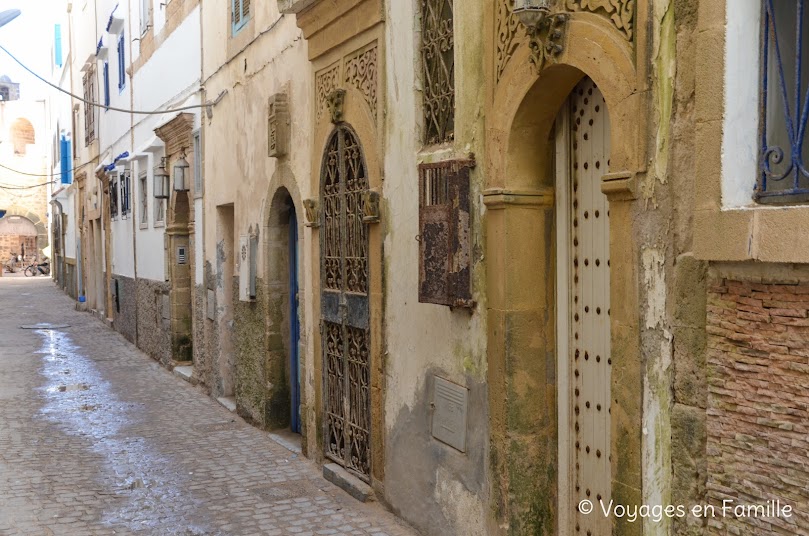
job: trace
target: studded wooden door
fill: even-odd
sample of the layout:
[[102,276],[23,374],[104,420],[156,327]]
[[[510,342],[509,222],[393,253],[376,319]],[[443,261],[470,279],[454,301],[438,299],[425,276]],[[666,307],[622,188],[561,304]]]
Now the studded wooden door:
[[[611,534],[611,520],[602,514],[600,502],[608,505],[611,495],[610,431],[610,387],[611,383],[610,318],[609,204],[601,189],[601,177],[608,172],[610,145],[610,124],[603,96],[592,80],[586,77],[573,91],[569,103],[567,176],[569,181],[567,216],[568,240],[567,248],[568,278],[567,316],[568,336],[567,352],[570,406],[569,422],[572,426],[567,457],[570,463],[573,535],[606,536]],[[591,501],[594,509],[590,512],[579,511],[579,503],[586,500]]]
[[321,218],[323,229],[321,237],[321,338],[323,351],[324,397],[324,425],[325,455],[367,482],[370,478],[370,362],[368,244],[368,225],[363,222],[365,193],[368,189],[367,171],[361,146],[355,133],[346,125],[339,125],[328,140],[322,168],[321,185]]

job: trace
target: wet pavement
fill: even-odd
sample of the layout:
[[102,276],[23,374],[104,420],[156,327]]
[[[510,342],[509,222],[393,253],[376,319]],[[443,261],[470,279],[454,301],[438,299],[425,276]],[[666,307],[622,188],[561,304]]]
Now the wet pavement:
[[0,278],[0,536],[149,534],[160,535],[342,535],[404,536],[415,534],[377,504],[361,504],[323,479],[317,465],[273,441],[268,434],[251,426],[196,388],[164,369],[90,314],[74,311],[74,303],[44,278]]

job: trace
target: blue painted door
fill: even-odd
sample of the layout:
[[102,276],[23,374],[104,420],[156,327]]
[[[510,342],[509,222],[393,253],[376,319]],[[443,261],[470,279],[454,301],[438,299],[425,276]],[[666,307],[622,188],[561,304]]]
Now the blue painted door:
[[291,409],[291,430],[296,433],[300,433],[300,379],[299,350],[300,330],[298,310],[298,275],[299,255],[297,221],[296,214],[293,206],[290,211],[289,226],[289,289],[290,361]]

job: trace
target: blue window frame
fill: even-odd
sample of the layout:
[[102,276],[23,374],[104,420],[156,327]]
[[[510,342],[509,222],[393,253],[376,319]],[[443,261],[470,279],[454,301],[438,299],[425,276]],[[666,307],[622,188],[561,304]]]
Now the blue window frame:
[[105,60],[103,67],[103,73],[104,95],[104,105],[108,108],[110,104],[110,92],[109,69],[109,63]]
[[250,21],[250,0],[231,0],[232,4],[232,34],[235,35]]
[[61,25],[56,23],[54,31],[54,59],[55,63],[58,67],[62,67],[63,63],[62,50]]
[[60,175],[62,184],[72,184],[71,150],[71,140],[64,135],[61,135],[60,144]]
[[125,88],[126,75],[125,52],[124,32],[122,32],[119,38],[118,43],[117,51],[118,55],[118,87],[120,93]]
[[809,116],[809,64],[809,7],[805,0],[763,0],[762,26],[761,117],[761,141],[758,180],[755,190],[755,199],[761,203],[809,201],[809,144],[805,143]]

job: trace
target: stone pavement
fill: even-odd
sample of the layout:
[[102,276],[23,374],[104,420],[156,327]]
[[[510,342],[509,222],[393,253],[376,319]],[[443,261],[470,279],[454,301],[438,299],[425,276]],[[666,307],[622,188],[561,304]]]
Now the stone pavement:
[[[88,313],[75,312],[73,302],[45,278],[0,278],[0,515],[0,535],[88,535],[137,534],[172,535],[409,535],[416,534],[377,504],[361,504],[322,478],[320,467],[274,442],[266,433],[251,426],[194,387],[171,374]],[[38,323],[51,323],[51,329],[20,329]]]

